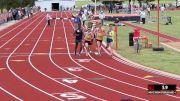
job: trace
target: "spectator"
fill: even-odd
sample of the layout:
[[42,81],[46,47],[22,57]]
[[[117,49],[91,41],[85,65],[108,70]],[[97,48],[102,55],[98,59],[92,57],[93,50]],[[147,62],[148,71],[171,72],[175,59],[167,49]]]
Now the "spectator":
[[101,21],[102,26],[104,23],[104,21],[105,15],[103,11],[102,10],[99,14],[99,18]]
[[150,12],[151,10],[149,5],[147,8],[147,16],[150,17]]
[[112,13],[113,11],[113,6],[114,5],[110,4],[109,9],[109,13]]
[[163,5],[160,7],[161,15],[164,19],[165,14],[164,10],[165,12],[165,7]]
[[47,13],[46,17],[49,27],[50,25],[50,21],[52,18],[49,13]]
[[86,19],[87,20],[86,14],[84,13],[83,12],[82,17],[83,27],[85,24]]
[[140,15],[141,21],[144,25],[146,21],[146,14],[144,10],[141,10]]

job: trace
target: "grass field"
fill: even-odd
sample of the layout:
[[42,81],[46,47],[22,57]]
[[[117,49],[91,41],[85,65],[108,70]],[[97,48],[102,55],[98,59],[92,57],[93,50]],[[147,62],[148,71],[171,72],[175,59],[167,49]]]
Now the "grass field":
[[[180,53],[174,51],[170,49],[167,48],[166,47],[164,52],[154,52],[153,53],[152,48],[143,48],[140,52],[139,54],[136,54],[134,49],[133,48],[128,46],[128,33],[133,31],[133,29],[123,26],[125,27],[120,26],[122,27],[119,27],[119,48],[118,53],[127,58],[137,63],[142,64],[146,66],[161,70],[173,73],[180,75],[180,68],[179,70],[180,64]],[[148,34],[142,33],[142,36],[148,36],[150,40],[149,41],[153,43],[154,47],[156,44],[156,37],[152,35]]]
[[76,4],[77,8],[79,8],[83,5],[92,4],[95,3],[90,0],[81,0],[83,1],[79,0],[76,0]]
[[[177,1],[175,0],[159,0],[161,4],[162,3],[173,3]],[[157,0],[156,0],[151,3],[157,3]]]
[[[130,60],[148,67],[154,68],[160,70],[161,70],[172,73],[180,75],[180,68],[179,70],[180,64],[180,53],[165,47],[164,46],[165,50],[164,52],[156,52],[152,51],[152,48],[143,48],[138,55],[135,51],[132,46],[131,48],[129,45],[129,32],[133,32],[133,29],[126,26],[120,26],[119,28],[118,41],[119,45],[119,49],[116,51],[124,57]],[[150,34],[144,33],[142,31],[141,35],[144,36],[148,36],[149,40],[149,42],[153,43],[153,46],[156,47],[156,36]],[[144,47],[143,41],[140,41],[141,45]],[[108,23],[112,23],[110,22],[105,22]],[[107,27],[106,25],[105,27]],[[177,30],[179,30],[178,28]]]
[[[180,75],[180,68],[179,70],[180,64],[180,53],[172,50],[163,46],[165,49],[165,51],[163,52],[153,52],[151,47],[150,49],[147,48],[143,48],[140,53],[141,54],[136,54],[133,48],[128,46],[128,33],[133,31],[133,29],[128,27],[123,26],[125,27],[120,26],[119,29],[119,46],[120,51],[117,52],[126,58],[127,58],[130,60],[143,65],[157,69],[173,73]],[[171,25],[165,25],[165,22],[162,18],[160,21],[160,32],[172,36],[180,38],[180,30],[179,25],[180,27],[180,20],[179,22],[180,16],[180,11],[166,11],[166,15],[172,17],[172,20],[173,24]],[[155,21],[156,22],[149,22],[146,24],[141,24],[133,23],[133,24],[146,28],[156,31],[157,31],[157,25],[155,17],[156,17],[157,13],[157,12],[153,11],[155,12],[151,12],[151,16],[153,16]],[[153,46],[156,46],[156,36],[148,34],[149,33],[141,33],[142,36],[148,36],[151,43],[153,43]],[[105,23],[109,23],[111,22],[107,22]]]
[[[171,16],[172,20],[172,24],[173,22],[172,26],[171,24],[169,25],[165,25],[165,19],[161,19],[163,18],[161,16],[160,23],[160,32],[168,35],[180,38],[180,33],[179,35],[180,31],[180,27],[179,29],[180,23],[180,13],[179,9],[178,11],[173,10],[175,11],[166,11],[166,15],[169,16]],[[152,30],[157,31],[157,22],[147,22],[147,24],[137,24],[135,25],[141,26],[145,28],[151,29]],[[151,15],[155,18],[154,19],[152,19],[156,21],[156,18],[157,12],[153,11],[152,13],[151,11]]]

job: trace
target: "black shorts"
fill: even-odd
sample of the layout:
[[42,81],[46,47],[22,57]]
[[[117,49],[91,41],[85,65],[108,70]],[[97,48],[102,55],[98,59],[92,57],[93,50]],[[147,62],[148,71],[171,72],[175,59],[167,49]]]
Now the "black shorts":
[[92,44],[91,41],[86,41],[84,42],[89,44],[87,45],[91,45]]
[[110,43],[114,41],[110,38],[107,38],[107,43]]
[[75,43],[79,43],[82,42],[82,39],[77,39],[76,38]]

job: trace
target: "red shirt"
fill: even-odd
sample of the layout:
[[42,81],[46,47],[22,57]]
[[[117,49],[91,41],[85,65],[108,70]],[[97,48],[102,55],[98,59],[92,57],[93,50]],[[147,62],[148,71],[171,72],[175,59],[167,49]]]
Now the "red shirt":
[[140,37],[140,31],[136,30],[134,32],[134,37]]

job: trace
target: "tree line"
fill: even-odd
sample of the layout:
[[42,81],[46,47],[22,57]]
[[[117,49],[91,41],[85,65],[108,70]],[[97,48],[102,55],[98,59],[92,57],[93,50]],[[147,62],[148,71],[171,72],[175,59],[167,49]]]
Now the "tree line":
[[0,0],[0,12],[2,13],[4,9],[8,10],[12,8],[23,7],[27,6],[31,6],[35,4],[33,3],[37,0]]
[[[117,3],[122,4],[125,0],[124,1],[122,0],[123,1],[119,0],[111,0],[113,1],[107,0],[96,0],[98,2],[102,2],[103,4],[112,3]],[[138,1],[139,5],[141,6],[143,2],[147,3],[147,5],[150,1],[151,2],[156,0],[128,0],[130,5],[131,1],[134,3],[136,2],[134,1]],[[95,0],[93,0],[91,1],[95,2]]]

